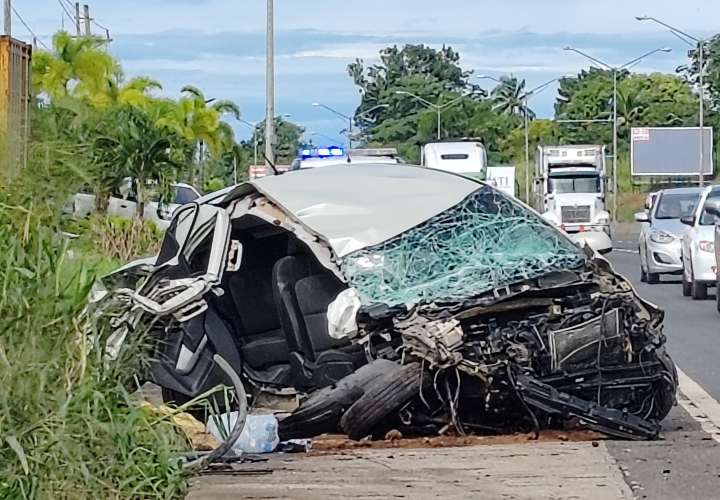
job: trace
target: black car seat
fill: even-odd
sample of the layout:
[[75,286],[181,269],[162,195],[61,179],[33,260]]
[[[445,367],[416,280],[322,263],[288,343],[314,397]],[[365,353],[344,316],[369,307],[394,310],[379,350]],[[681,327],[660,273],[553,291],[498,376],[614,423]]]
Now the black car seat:
[[246,269],[230,278],[228,284],[238,319],[233,322],[240,346],[240,351],[247,370],[257,380],[266,383],[285,386],[292,385],[291,368],[289,362],[289,352],[285,334],[279,320],[273,295],[272,276],[272,268],[260,267],[261,268]]
[[346,286],[329,271],[323,269],[309,257],[301,256],[290,256],[282,259],[276,263],[273,272],[273,278],[279,315],[287,336],[287,341],[290,348],[290,360],[296,387],[305,389],[322,387],[334,383],[352,372],[364,362],[363,350],[346,340],[337,340],[329,336],[326,314],[329,305]]

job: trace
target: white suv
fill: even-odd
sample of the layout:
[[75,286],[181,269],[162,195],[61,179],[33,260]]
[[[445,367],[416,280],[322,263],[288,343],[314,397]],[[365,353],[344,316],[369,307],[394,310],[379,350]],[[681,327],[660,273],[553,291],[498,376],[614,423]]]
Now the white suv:
[[679,220],[688,227],[683,235],[681,245],[683,269],[682,286],[683,295],[698,300],[707,299],[707,286],[715,286],[717,279],[714,237],[716,217],[705,210],[706,202],[720,198],[720,185],[706,187],[692,215],[683,217]]

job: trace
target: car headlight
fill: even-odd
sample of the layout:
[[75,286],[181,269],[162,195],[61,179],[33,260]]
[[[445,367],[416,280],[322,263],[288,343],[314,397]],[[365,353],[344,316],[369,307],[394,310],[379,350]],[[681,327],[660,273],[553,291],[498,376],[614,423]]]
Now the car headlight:
[[667,244],[671,243],[675,241],[676,237],[670,234],[663,232],[655,231],[650,234],[650,240],[656,243],[663,244]]
[[703,251],[706,252],[710,252],[710,253],[714,252],[714,242],[710,241],[700,241],[698,244],[698,248]]

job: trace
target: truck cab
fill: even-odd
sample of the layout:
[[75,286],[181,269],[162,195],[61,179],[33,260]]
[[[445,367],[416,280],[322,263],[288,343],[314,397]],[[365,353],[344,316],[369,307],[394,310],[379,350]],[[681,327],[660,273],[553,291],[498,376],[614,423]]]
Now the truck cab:
[[578,243],[586,243],[595,250],[605,254],[613,249],[610,237],[610,217],[605,207],[606,184],[605,167],[605,147],[597,145],[577,145],[575,146],[541,146],[538,151],[536,173],[536,208],[546,220],[558,226],[565,231]]
[[487,172],[487,157],[484,145],[480,142],[464,141],[438,142],[425,144],[422,150],[422,165],[426,167],[485,180]]

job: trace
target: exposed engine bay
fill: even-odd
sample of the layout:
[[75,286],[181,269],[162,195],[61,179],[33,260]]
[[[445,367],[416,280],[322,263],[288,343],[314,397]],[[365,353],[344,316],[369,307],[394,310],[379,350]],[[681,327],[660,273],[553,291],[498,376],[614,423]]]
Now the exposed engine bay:
[[661,421],[674,404],[677,379],[674,366],[663,349],[662,313],[639,301],[625,281],[600,268],[607,266],[602,260],[591,264],[598,269],[581,277],[570,272],[557,275],[558,284],[484,307],[476,306],[453,313],[441,308],[418,308],[408,315],[397,317],[371,310],[364,312],[364,329],[373,329],[368,347],[376,355],[392,359],[419,360],[425,376],[432,380],[431,386],[422,386],[417,398],[403,410],[406,425],[435,423],[438,429],[449,423],[460,433],[473,429],[498,430],[517,429],[519,422],[532,428],[561,426],[568,417],[575,417],[586,426],[621,438],[650,439],[657,437]]

